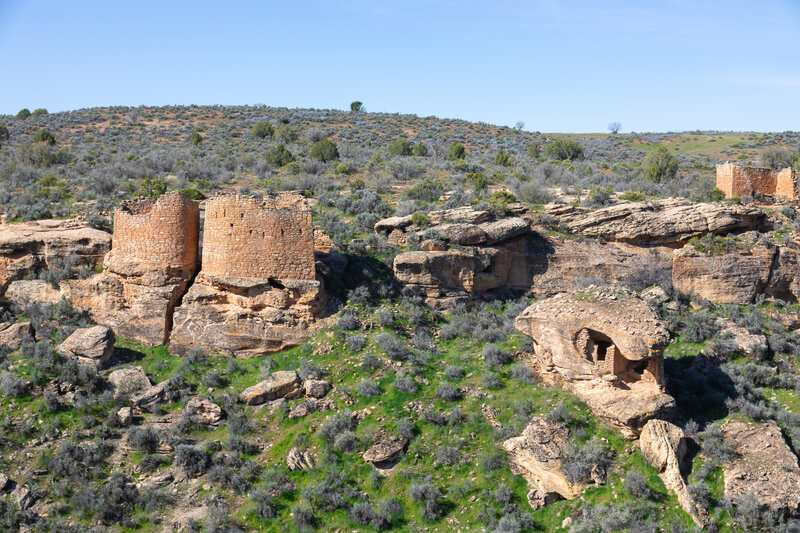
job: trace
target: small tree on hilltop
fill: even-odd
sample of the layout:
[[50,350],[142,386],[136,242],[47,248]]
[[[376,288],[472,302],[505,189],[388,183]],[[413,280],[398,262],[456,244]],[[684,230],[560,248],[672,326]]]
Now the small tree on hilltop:
[[329,139],[324,139],[317,142],[313,145],[309,155],[310,158],[324,162],[327,162],[335,160],[339,158],[338,150],[336,144]]
[[23,108],[17,113],[16,118],[19,120],[24,120],[28,118],[31,114],[30,110],[26,108]]
[[501,166],[511,166],[511,157],[506,151],[501,148],[497,152],[494,159],[494,164]]
[[191,141],[194,146],[198,146],[202,143],[203,139],[199,132],[194,132],[191,137]]
[[621,129],[622,129],[622,125],[620,122],[616,121],[608,124],[608,130],[609,130],[611,134],[618,134]]
[[33,140],[34,143],[46,143],[51,146],[56,145],[56,140],[52,133],[45,129],[40,130],[34,135]]
[[464,159],[466,152],[465,147],[461,144],[455,141],[451,141],[448,150],[447,159],[450,161],[454,161],[460,159]]
[[265,157],[267,163],[274,167],[279,168],[284,166],[296,160],[291,152],[282,144],[278,144],[277,146],[271,148],[266,152]]
[[158,198],[166,192],[167,188],[167,184],[163,178],[154,178],[148,174],[143,181],[139,190],[136,196],[144,196],[155,202]]
[[32,114],[35,117],[47,115],[48,113],[47,109],[43,108],[39,108],[35,110],[34,110]]
[[262,120],[255,123],[251,130],[252,137],[261,139],[273,136],[275,131],[274,127],[271,123]]
[[362,102],[360,101],[354,101],[350,104],[350,108],[351,112],[363,112],[365,109]]
[[643,164],[644,174],[645,178],[653,182],[658,183],[666,179],[672,179],[676,176],[679,165],[679,159],[674,155],[663,145],[659,145],[656,149],[648,154],[645,158]]

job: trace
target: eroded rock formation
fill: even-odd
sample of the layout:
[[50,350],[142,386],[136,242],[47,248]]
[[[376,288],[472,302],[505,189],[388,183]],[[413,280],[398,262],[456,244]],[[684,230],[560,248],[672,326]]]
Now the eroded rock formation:
[[686,243],[689,239],[709,233],[721,234],[759,229],[767,225],[767,217],[760,209],[750,206],[715,203],[693,203],[689,201],[676,199],[668,199],[652,202],[622,203],[593,211],[586,208],[571,206],[559,206],[548,210],[546,214],[559,224],[564,224],[569,232],[589,237],[641,245],[665,245],[676,246]]
[[561,294],[533,304],[515,319],[515,326],[534,340],[534,352],[537,367],[545,378],[563,385],[586,402],[595,413],[609,420],[629,437],[636,437],[649,419],[666,417],[675,406],[674,398],[664,393],[663,351],[669,340],[669,333],[656,314],[643,299],[627,291],[591,287],[587,290]]
[[314,259],[314,230],[311,220],[311,210],[304,198],[295,194],[284,194],[274,198],[261,200],[248,196],[225,194],[207,201],[201,271],[174,313],[174,324],[169,348],[180,355],[193,348],[209,349],[236,356],[251,356],[276,351],[303,341],[309,334],[316,317],[325,306],[321,278],[317,277]]
[[4,293],[10,282],[25,278],[28,274],[51,268],[64,268],[60,262],[69,261],[72,268],[86,267],[93,269],[103,262],[103,258],[111,248],[111,235],[106,232],[90,227],[83,221],[76,219],[68,220],[41,220],[33,222],[13,224],[0,224],[0,296]]

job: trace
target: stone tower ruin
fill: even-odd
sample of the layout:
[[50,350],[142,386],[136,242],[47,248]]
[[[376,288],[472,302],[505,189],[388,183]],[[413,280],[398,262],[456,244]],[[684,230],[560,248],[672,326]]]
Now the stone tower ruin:
[[797,170],[790,168],[786,168],[778,172],[768,168],[760,167],[747,167],[734,163],[727,162],[716,166],[716,187],[724,192],[727,198],[746,195],[751,196],[755,194],[784,196],[791,199],[798,199],[798,181]]
[[285,193],[263,199],[237,194],[221,194],[209,200],[206,205],[201,271],[176,310],[170,344],[172,352],[183,354],[194,347],[244,357],[273,352],[301,342],[310,334],[324,305],[324,294],[321,281],[317,276],[314,259],[314,233],[310,206],[305,198],[295,193]]

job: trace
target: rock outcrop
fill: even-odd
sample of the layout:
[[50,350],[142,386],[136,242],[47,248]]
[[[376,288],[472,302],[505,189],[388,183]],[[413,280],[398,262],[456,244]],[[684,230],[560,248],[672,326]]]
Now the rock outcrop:
[[103,273],[78,282],[70,283],[70,296],[75,306],[88,312],[95,322],[111,327],[117,335],[148,345],[158,345],[166,343],[172,324],[172,314],[196,269],[199,241],[199,205],[181,193],[174,192],[162,196],[154,203],[148,199],[141,198],[121,204],[115,211],[114,237],[113,248],[105,257]]
[[751,424],[742,420],[729,420],[721,427],[726,440],[732,447],[735,453],[735,458],[724,465],[725,495],[735,503],[752,494],[761,508],[773,510],[793,516],[800,514],[800,469],[797,458],[783,439],[780,429],[774,421]]
[[194,396],[186,404],[183,411],[184,416],[192,422],[196,424],[211,426],[215,426],[219,424],[225,416],[225,412],[220,406],[205,398]]
[[0,296],[4,293],[10,282],[22,279],[32,273],[36,273],[50,268],[78,270],[82,267],[92,269],[103,263],[104,256],[111,248],[111,234],[91,227],[83,221],[76,219],[69,220],[41,220],[33,222],[13,224],[0,224]]
[[687,484],[681,474],[681,465],[687,450],[683,432],[680,428],[668,422],[661,420],[650,420],[645,424],[640,435],[639,446],[644,457],[652,466],[658,470],[665,487],[675,493],[681,506],[692,518],[699,527],[704,527],[708,521],[708,516],[705,510],[697,505],[689,494]]
[[581,483],[571,483],[560,470],[569,440],[569,430],[564,424],[552,423],[541,417],[537,417],[532,419],[521,435],[507,440],[502,445],[508,454],[512,471],[526,479],[531,489],[528,495],[528,501],[534,510],[563,499],[573,500],[582,492],[586,485]]
[[379,468],[385,468],[393,466],[392,464],[401,458],[403,452],[410,439],[394,435],[381,434],[377,439],[374,445],[365,451],[362,456],[365,461],[374,465]]
[[324,294],[321,278],[317,276],[314,258],[314,232],[309,204],[297,194],[286,194],[263,200],[241,195],[220,195],[207,201],[204,234],[202,269],[174,314],[174,325],[170,340],[170,350],[182,355],[194,347],[213,350],[234,356],[244,357],[273,352],[301,342],[311,334],[317,315],[324,309]]
[[300,396],[303,392],[300,379],[295,371],[278,371],[273,373],[266,379],[242,391],[239,396],[239,401],[248,405],[257,405],[280,398],[285,398],[289,399]]
[[142,390],[150,388],[152,384],[142,368],[138,366],[137,367],[117,369],[111,372],[107,378],[113,389],[115,399],[133,394]]
[[680,245],[692,238],[710,233],[721,234],[761,229],[767,224],[767,216],[759,209],[751,206],[716,203],[694,203],[676,198],[651,202],[623,203],[595,210],[572,206],[560,206],[549,209],[546,214],[558,224],[564,224],[569,232],[589,237],[640,245]]
[[19,322],[15,323],[0,323],[0,346],[3,346],[11,350],[17,350],[25,340],[31,339],[31,326],[30,322]]
[[56,351],[62,356],[76,358],[79,362],[101,368],[110,360],[114,352],[115,335],[110,328],[103,326],[93,326],[95,327],[77,329],[62,343],[56,347]]
[[583,399],[595,413],[609,420],[630,437],[636,437],[648,419],[666,417],[675,406],[674,398],[664,393],[663,351],[669,340],[669,333],[656,314],[643,299],[627,291],[591,287],[587,290],[561,294],[533,304],[515,319],[515,327],[534,340],[534,355],[539,372],[552,382],[560,383]]

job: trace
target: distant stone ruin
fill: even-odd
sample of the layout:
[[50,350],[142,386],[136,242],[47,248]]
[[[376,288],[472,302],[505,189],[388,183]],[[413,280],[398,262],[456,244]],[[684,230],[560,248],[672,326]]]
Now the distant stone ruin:
[[798,199],[798,180],[797,171],[792,168],[786,168],[778,172],[768,168],[760,167],[747,167],[734,163],[727,162],[716,166],[716,187],[724,192],[727,198],[746,195],[751,196],[756,194],[784,196],[791,199]]

